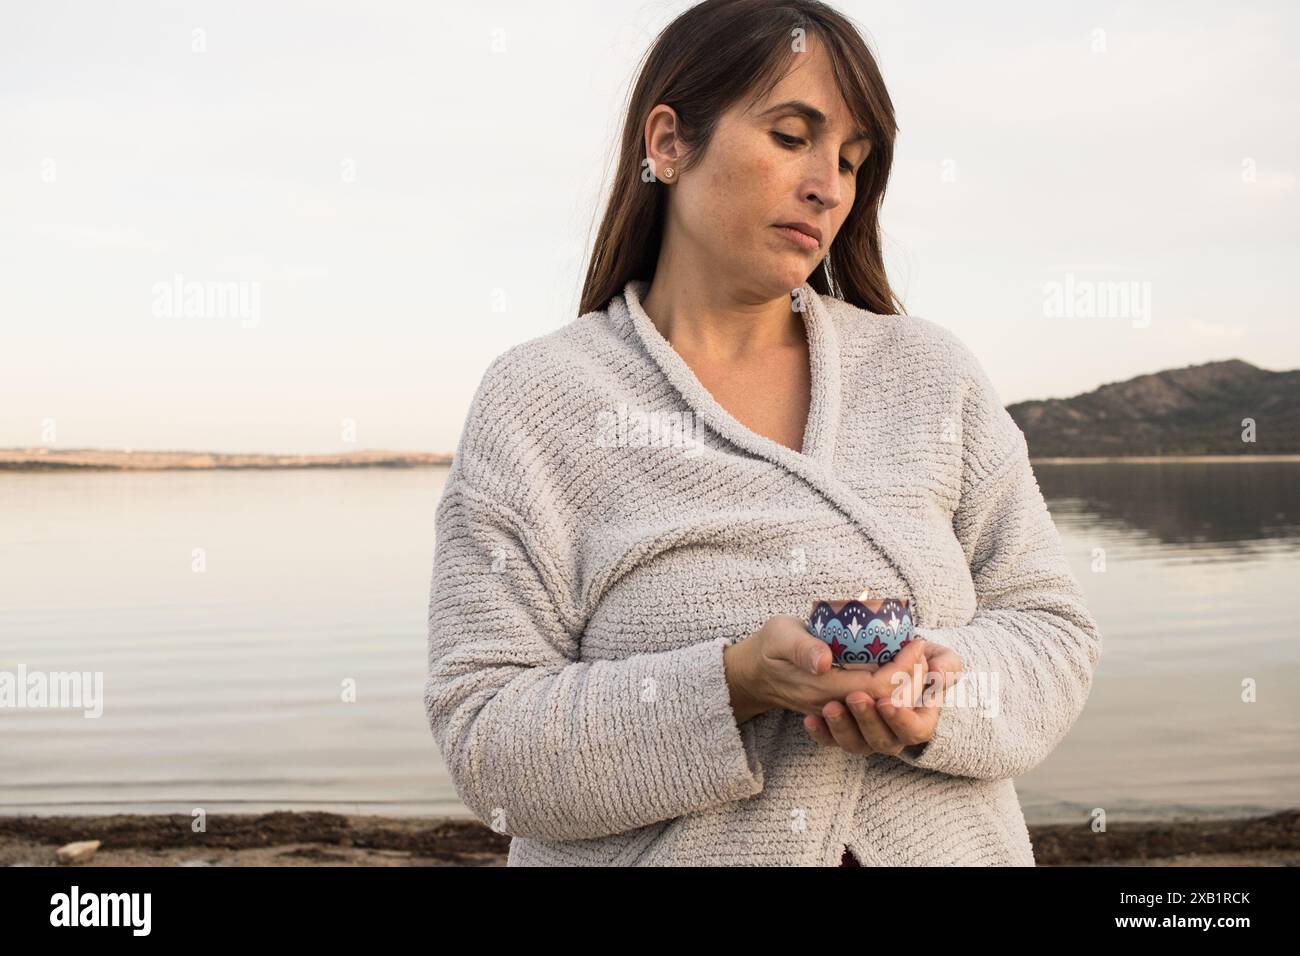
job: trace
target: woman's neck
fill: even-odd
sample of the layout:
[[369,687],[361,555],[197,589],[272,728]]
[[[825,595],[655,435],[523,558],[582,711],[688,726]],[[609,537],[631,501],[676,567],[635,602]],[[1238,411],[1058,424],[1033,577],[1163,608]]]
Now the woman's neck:
[[699,289],[657,277],[642,299],[642,308],[660,333],[678,352],[700,356],[713,361],[743,361],[786,348],[804,346],[806,342],[804,323],[785,297],[766,302],[746,302],[724,290],[715,287]]

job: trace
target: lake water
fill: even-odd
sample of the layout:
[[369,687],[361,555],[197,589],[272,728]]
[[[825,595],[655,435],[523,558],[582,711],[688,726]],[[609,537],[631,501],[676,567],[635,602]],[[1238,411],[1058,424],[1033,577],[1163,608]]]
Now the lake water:
[[[103,671],[104,716],[88,720],[80,711],[0,708],[0,813],[247,812],[282,809],[467,816],[443,768],[422,712],[426,608],[433,551],[434,510],[447,470],[334,470],[0,474],[0,671]],[[1030,823],[1079,819],[1098,806],[1113,820],[1249,814],[1300,805],[1299,694],[1300,462],[1237,464],[1038,465],[1035,471],[1104,637],[1104,654],[1087,708],[1069,736],[1042,765],[1016,782]],[[344,681],[355,681],[356,701],[343,701]],[[1256,700],[1242,701],[1246,679],[1254,682]]]

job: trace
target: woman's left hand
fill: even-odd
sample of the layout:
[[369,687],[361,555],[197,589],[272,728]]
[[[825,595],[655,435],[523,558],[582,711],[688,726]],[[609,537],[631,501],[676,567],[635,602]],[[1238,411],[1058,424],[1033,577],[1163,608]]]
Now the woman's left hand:
[[[899,657],[874,672],[879,679],[878,689],[861,712],[854,705],[868,696],[855,693],[841,705],[835,701],[829,708],[843,707],[847,714],[855,717],[864,738],[875,740],[872,746],[875,751],[897,755],[905,747],[927,742],[932,738],[938,719],[943,693],[957,681],[965,670],[960,658],[951,648],[918,637],[908,646],[919,645],[909,653],[900,653]],[[824,717],[809,715],[804,718],[805,729],[821,745],[840,746]],[[910,669],[918,661],[922,662],[918,681],[911,683],[896,676]],[[905,693],[911,687],[910,699],[898,700],[898,687]]]

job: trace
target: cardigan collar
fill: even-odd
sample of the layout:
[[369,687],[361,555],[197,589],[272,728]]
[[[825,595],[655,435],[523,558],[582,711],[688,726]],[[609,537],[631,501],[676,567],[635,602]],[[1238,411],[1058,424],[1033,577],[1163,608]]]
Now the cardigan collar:
[[811,382],[810,404],[801,451],[796,451],[750,429],[719,404],[680,355],[658,330],[640,304],[650,285],[646,279],[632,279],[625,284],[623,299],[633,327],[648,353],[691,408],[713,430],[738,447],[798,471],[798,463],[829,466],[838,429],[841,400],[840,363],[838,331],[821,296],[807,281],[799,287],[796,301],[806,305],[796,312],[803,317],[808,338]]
[[807,282],[800,286],[801,300],[811,307],[801,311],[808,334],[812,383],[811,404],[801,453],[757,433],[740,423],[715,400],[682,358],[654,325],[640,304],[649,287],[648,280],[634,279],[625,284],[623,295],[612,300],[609,314],[620,320],[626,315],[649,356],[707,426],[737,447],[768,460],[805,480],[848,516],[873,540],[907,583],[916,602],[913,618],[918,627],[930,626],[934,616],[926,598],[938,585],[928,563],[910,549],[891,526],[903,513],[890,509],[882,510],[875,502],[867,500],[834,473],[833,458],[841,420],[840,333],[825,301]]

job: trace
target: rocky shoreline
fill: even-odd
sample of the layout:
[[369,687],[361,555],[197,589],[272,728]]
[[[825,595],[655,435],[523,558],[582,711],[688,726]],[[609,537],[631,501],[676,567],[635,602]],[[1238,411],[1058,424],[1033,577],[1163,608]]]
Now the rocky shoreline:
[[[475,821],[283,811],[265,814],[215,814],[208,817],[206,832],[194,833],[187,815],[39,816],[0,816],[0,866],[169,866],[173,865],[300,866],[504,866],[510,839]],[[1300,809],[1260,817],[1230,820],[1111,824],[1105,833],[1094,833],[1086,824],[1029,826],[1037,862],[1042,866],[1300,866]],[[58,849],[84,841],[99,841],[81,862],[63,863]]]

